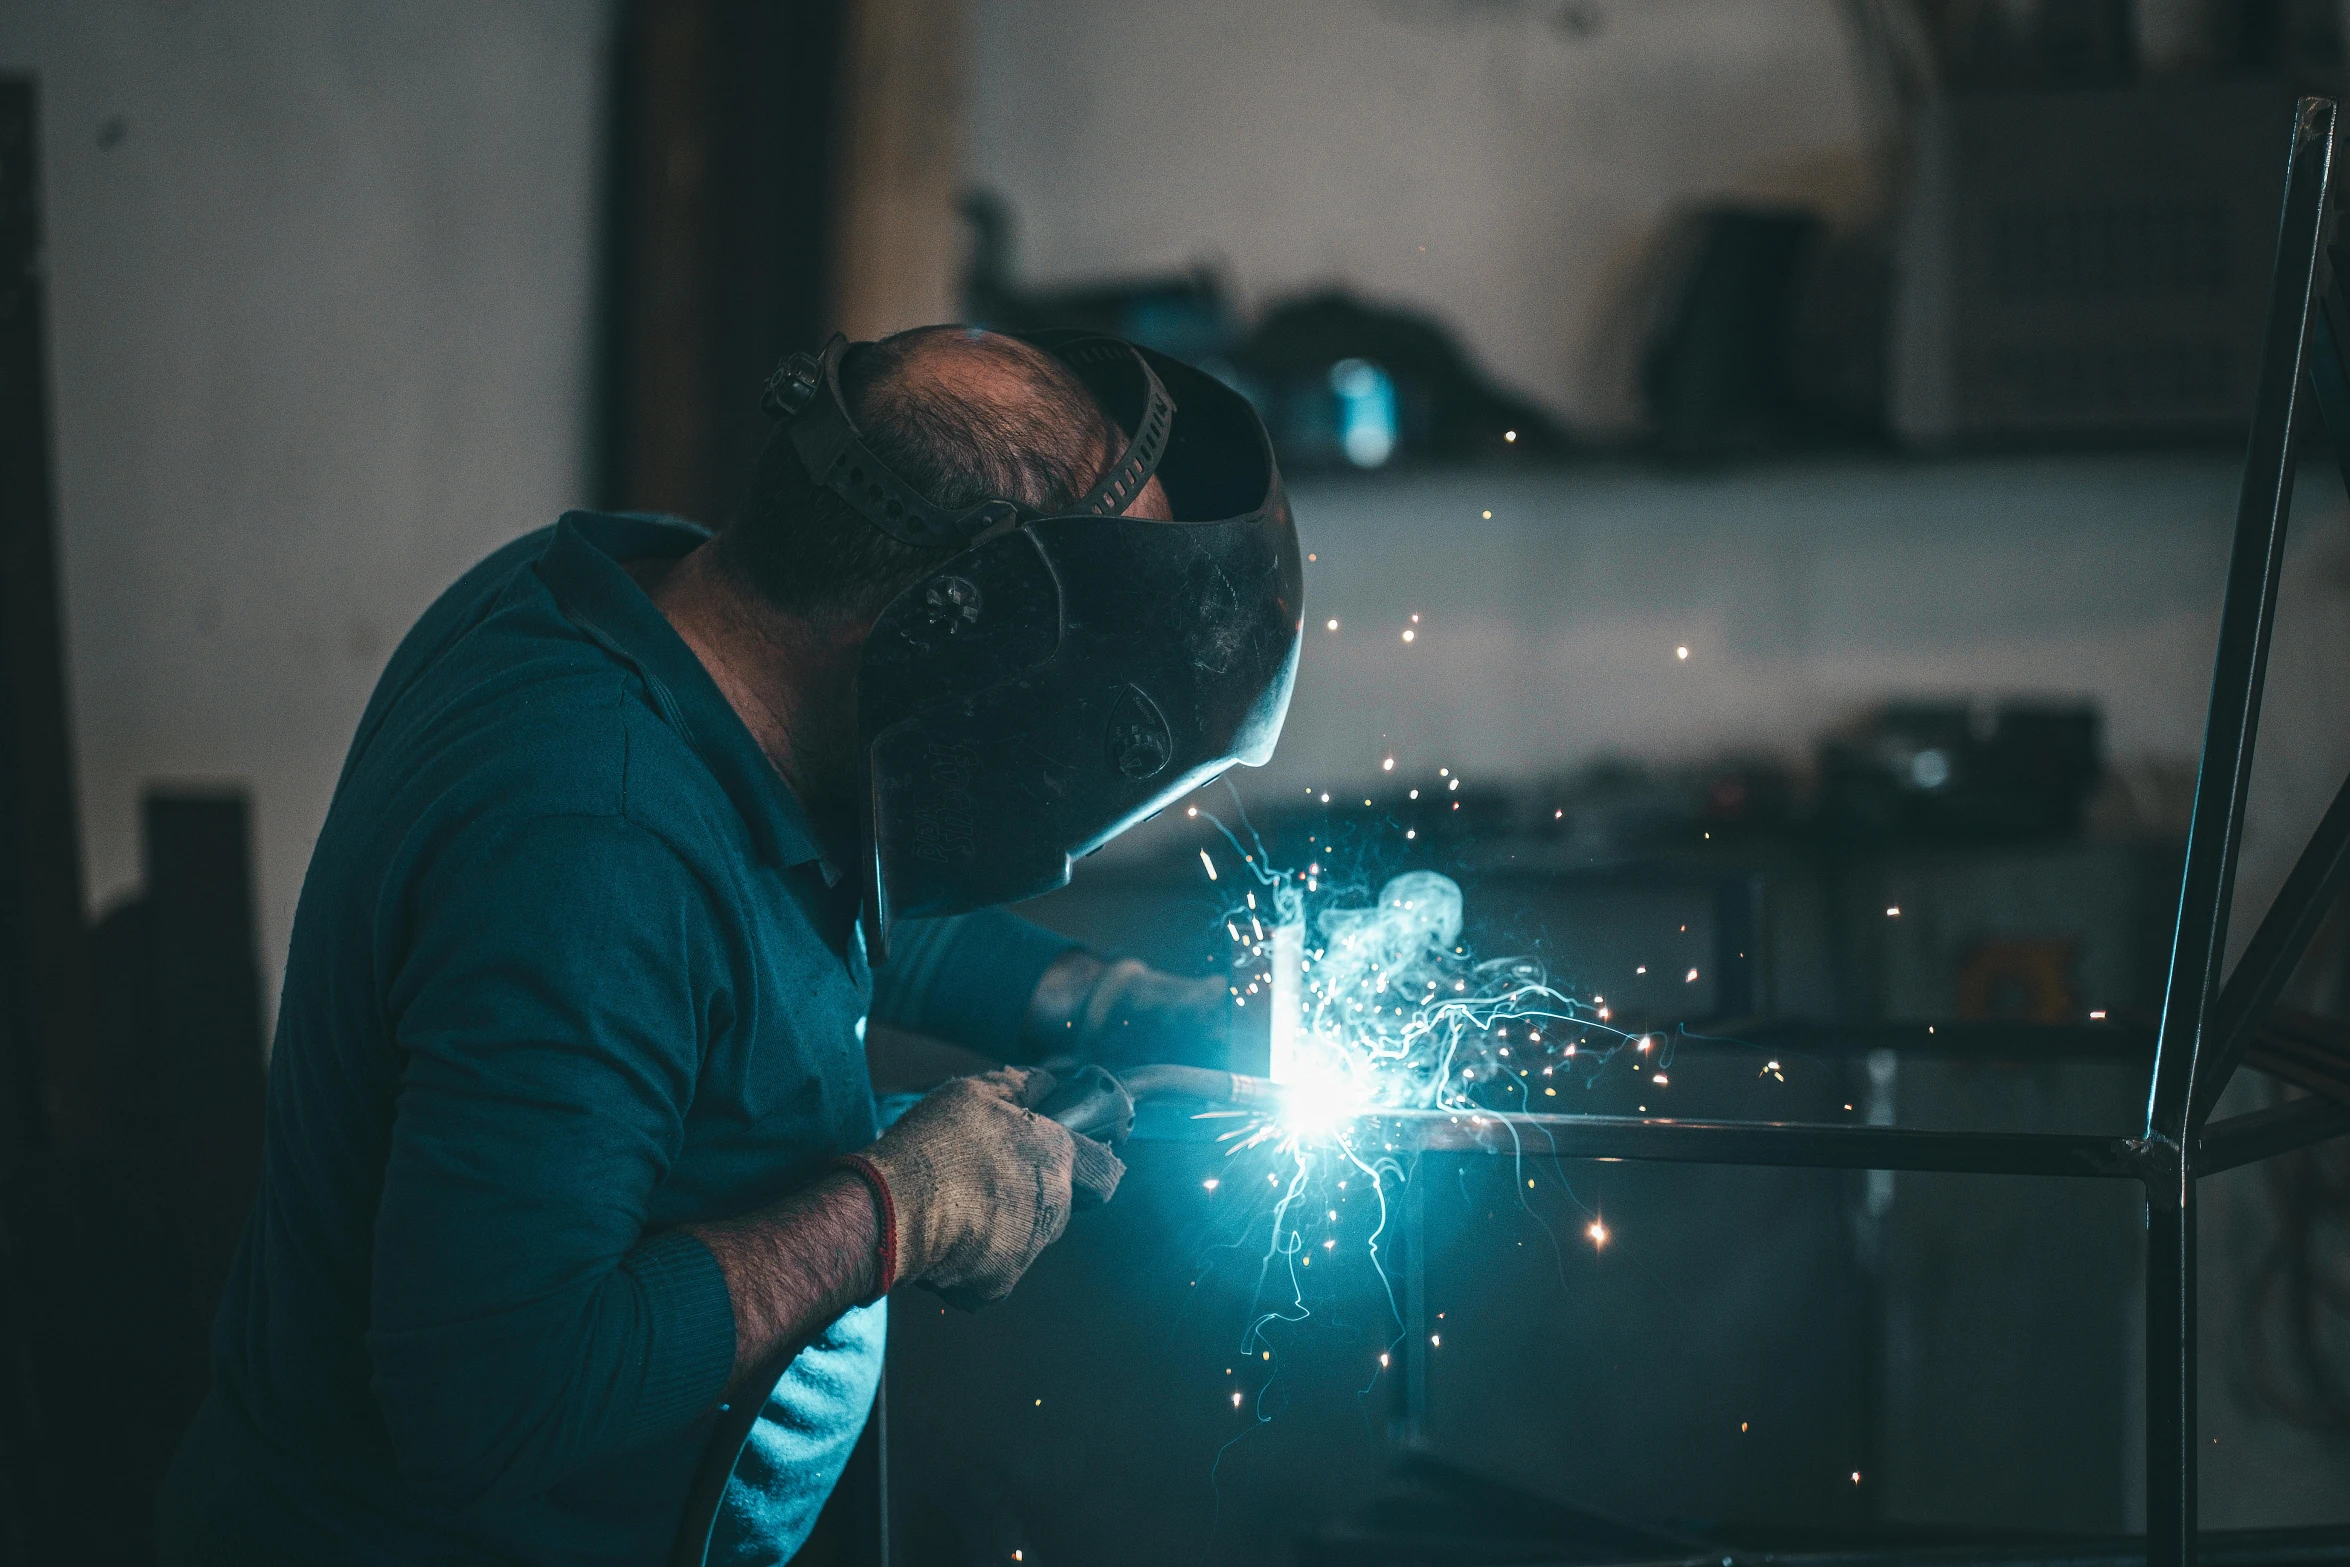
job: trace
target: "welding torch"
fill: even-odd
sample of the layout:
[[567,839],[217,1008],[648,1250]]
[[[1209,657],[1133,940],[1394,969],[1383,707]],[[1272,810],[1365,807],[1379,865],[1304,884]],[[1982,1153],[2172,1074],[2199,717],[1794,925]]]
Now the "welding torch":
[[1062,1069],[1046,1064],[1057,1080],[1056,1087],[1035,1108],[1071,1131],[1118,1147],[1132,1132],[1138,1102],[1153,1098],[1187,1099],[1244,1110],[1274,1111],[1281,1102],[1281,1086],[1270,1079],[1214,1069],[1174,1064],[1146,1064],[1114,1073],[1095,1063]]

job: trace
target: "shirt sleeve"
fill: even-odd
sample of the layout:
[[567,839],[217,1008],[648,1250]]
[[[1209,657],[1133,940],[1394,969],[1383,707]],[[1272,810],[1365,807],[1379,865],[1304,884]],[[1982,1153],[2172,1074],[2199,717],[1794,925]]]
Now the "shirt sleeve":
[[990,909],[944,919],[903,921],[891,931],[890,960],[875,972],[871,1016],[876,1022],[964,1046],[996,1060],[1023,1060],[1022,1029],[1038,983],[1055,960],[1081,944],[1003,909]]
[[450,1507],[543,1491],[584,1466],[681,1434],[717,1400],[734,1361],[734,1320],[723,1277],[708,1250],[685,1232],[646,1235],[649,1198],[678,1155],[707,1030],[727,995],[724,939],[711,892],[661,840],[620,816],[570,816],[475,831],[445,848],[413,882],[395,951],[387,952],[389,1017],[400,1058],[400,1085],[374,1239],[369,1336],[374,1388],[402,1473],[421,1493]]

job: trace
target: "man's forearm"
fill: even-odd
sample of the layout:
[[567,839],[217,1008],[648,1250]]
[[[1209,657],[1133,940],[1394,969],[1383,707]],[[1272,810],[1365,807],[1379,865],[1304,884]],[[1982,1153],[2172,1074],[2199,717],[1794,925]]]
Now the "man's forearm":
[[766,1208],[736,1219],[688,1227],[718,1261],[726,1282],[735,1320],[735,1361],[728,1396],[744,1393],[745,1378],[783,1348],[806,1344],[850,1306],[873,1295],[878,1274],[880,1223],[870,1189],[858,1176],[837,1170]]

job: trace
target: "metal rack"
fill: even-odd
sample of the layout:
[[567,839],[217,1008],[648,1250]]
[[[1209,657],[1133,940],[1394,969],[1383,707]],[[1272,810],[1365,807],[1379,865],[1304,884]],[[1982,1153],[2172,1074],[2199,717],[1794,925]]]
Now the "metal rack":
[[1389,1141],[1423,1150],[1504,1153],[1531,1145],[1565,1158],[2107,1178],[2139,1181],[2147,1198],[2147,1560],[2151,1567],[2186,1567],[2197,1559],[2196,1215],[2198,1179],[2350,1132],[2350,1104],[2321,1096],[2214,1122],[2211,1113],[2350,874],[2350,779],[2346,779],[2224,984],[2227,935],[2307,387],[2350,487],[2350,310],[2335,273],[2337,103],[2312,96],[2297,103],[2251,434],[2222,609],[2214,679],[2141,1136],[1923,1130],[1884,1126],[1421,1111],[1382,1118]]

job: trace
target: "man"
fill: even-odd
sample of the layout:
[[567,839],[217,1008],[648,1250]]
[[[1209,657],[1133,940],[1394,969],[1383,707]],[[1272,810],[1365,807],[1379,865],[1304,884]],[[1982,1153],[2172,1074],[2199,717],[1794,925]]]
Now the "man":
[[272,1064],[263,1181],[216,1325],[214,1389],[177,1457],[162,1500],[166,1562],[659,1561],[726,1399],[760,1412],[725,1489],[712,1560],[782,1561],[799,1545],[855,1442],[878,1382],[885,1292],[916,1280],[963,1304],[1003,1296],[1081,1200],[1107,1200],[1123,1169],[1112,1152],[1032,1112],[1051,1079],[1015,1068],[946,1083],[880,1136],[860,1045],[870,1015],[1005,1059],[1212,1056],[1228,1014],[1217,992],[1102,960],[991,906],[1065,881],[1069,862],[1232,763],[1267,759],[1285,709],[1301,625],[1296,540],[1260,428],[1241,402],[1196,372],[1103,338],[1017,340],[943,327],[786,361],[768,395],[780,421],[740,519],[716,538],[667,519],[576,514],[489,557],[430,609],[396,653],[363,718],[301,894]]

